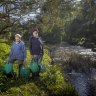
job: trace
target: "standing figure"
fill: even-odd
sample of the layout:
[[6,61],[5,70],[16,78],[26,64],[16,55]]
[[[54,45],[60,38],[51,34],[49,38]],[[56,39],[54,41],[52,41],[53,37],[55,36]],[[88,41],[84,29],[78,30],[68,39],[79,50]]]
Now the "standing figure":
[[38,29],[33,29],[32,34],[32,35],[29,40],[29,48],[32,59],[33,60],[37,62],[39,63],[37,64],[41,64],[43,55],[43,43],[41,39],[38,35],[38,31],[39,33]]
[[26,57],[26,50],[24,42],[21,40],[21,35],[20,34],[16,34],[15,37],[15,41],[13,42],[9,56],[9,60],[8,61],[13,64],[15,60],[16,61],[17,59],[18,63],[18,76],[20,76],[20,70]]

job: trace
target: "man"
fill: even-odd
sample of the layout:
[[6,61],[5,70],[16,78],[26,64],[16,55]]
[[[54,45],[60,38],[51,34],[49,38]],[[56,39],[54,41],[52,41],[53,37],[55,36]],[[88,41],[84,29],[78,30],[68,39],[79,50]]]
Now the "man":
[[32,35],[29,40],[29,48],[32,59],[32,60],[36,60],[34,61],[38,62],[39,65],[42,61],[43,53],[43,43],[41,39],[38,35],[38,31],[39,33],[38,29],[33,29],[32,34]]
[[21,41],[21,35],[20,34],[16,34],[15,37],[15,41],[13,43],[9,56],[9,62],[11,63],[15,63],[13,62],[17,60],[18,62],[18,76],[20,76],[20,70],[26,57],[26,52],[25,45],[23,41]]

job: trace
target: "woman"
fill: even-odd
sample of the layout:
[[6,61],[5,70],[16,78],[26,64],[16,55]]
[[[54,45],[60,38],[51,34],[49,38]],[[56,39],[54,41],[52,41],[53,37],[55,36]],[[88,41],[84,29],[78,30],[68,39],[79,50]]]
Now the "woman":
[[15,37],[15,42],[13,42],[13,43],[10,54],[9,55],[9,62],[11,63],[15,63],[13,62],[17,60],[18,62],[18,74],[20,77],[20,68],[21,68],[26,57],[26,52],[25,45],[23,41],[21,41],[21,35],[20,34],[16,34]]
[[[38,35],[38,29],[33,29],[32,34],[32,35],[29,40],[29,48],[32,59],[33,60],[37,62],[39,63],[37,64],[41,64],[43,55],[43,43],[41,39]],[[39,75],[37,72],[37,77]]]

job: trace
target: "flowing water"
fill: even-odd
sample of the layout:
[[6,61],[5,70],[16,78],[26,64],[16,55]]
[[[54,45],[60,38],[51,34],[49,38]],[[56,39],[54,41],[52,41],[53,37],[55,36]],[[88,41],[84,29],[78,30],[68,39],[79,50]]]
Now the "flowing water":
[[[90,69],[90,73],[86,74],[88,72],[83,73],[85,72],[81,72],[74,70],[76,69],[71,69],[71,72],[67,72],[63,73],[67,75],[68,77],[69,75],[70,81],[75,88],[78,94],[78,96],[96,96],[95,92],[96,88],[95,84],[91,82],[95,81],[96,83],[96,69],[94,68],[88,68]],[[67,60],[68,61],[71,55],[69,55],[69,53],[73,53],[80,54],[80,56],[82,56],[90,58],[90,60],[95,61],[96,61],[96,52],[94,52],[90,49],[88,49],[78,46],[72,46],[64,44],[63,46],[59,46],[55,48],[53,55],[53,59],[55,62],[59,62],[57,61],[61,62],[61,61],[63,62]],[[78,60],[77,64],[79,62]],[[62,63],[61,66],[63,65]]]
[[67,74],[70,78],[72,84],[75,88],[78,94],[78,96],[96,96],[96,84],[95,86],[96,82],[96,69],[92,69],[90,74],[81,73],[75,72],[73,69],[71,73],[67,73]]
[[90,92],[89,83],[88,77],[84,74],[82,73],[75,73],[71,72],[73,73],[68,73],[68,75],[69,75],[71,79],[70,78],[71,82],[75,88],[79,96],[89,96],[89,90]]

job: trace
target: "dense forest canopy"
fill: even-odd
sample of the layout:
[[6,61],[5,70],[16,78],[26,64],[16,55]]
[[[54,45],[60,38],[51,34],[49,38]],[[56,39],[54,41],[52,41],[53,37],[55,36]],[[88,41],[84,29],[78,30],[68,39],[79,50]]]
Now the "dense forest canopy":
[[[95,46],[96,42],[96,19],[96,0],[6,0],[1,0],[0,3],[0,9],[0,31],[1,37],[9,39],[10,37],[13,38],[13,35],[17,33],[20,33],[25,39],[25,34],[30,35],[31,28],[34,26],[38,27],[42,34],[44,40],[49,43],[58,43],[64,41],[74,44],[87,45],[87,43],[89,43]],[[27,39],[28,41],[28,38]]]
[[[93,42],[95,43],[96,40],[94,40],[96,37],[95,38],[96,27],[95,29],[96,23],[96,4],[95,0],[83,0],[79,1],[75,0],[48,0],[43,7],[44,15],[43,14],[44,18],[43,19],[45,24],[41,26],[46,30],[44,31],[50,32],[52,33],[46,33],[47,39],[51,36],[51,34],[54,34],[54,40],[58,41],[58,40],[55,39],[59,37],[59,42],[63,40],[64,40],[70,43],[80,44],[82,45],[83,43],[90,42],[90,43]],[[53,7],[48,7],[51,6]],[[50,38],[49,40],[51,40]],[[49,37],[48,36],[49,34]]]

